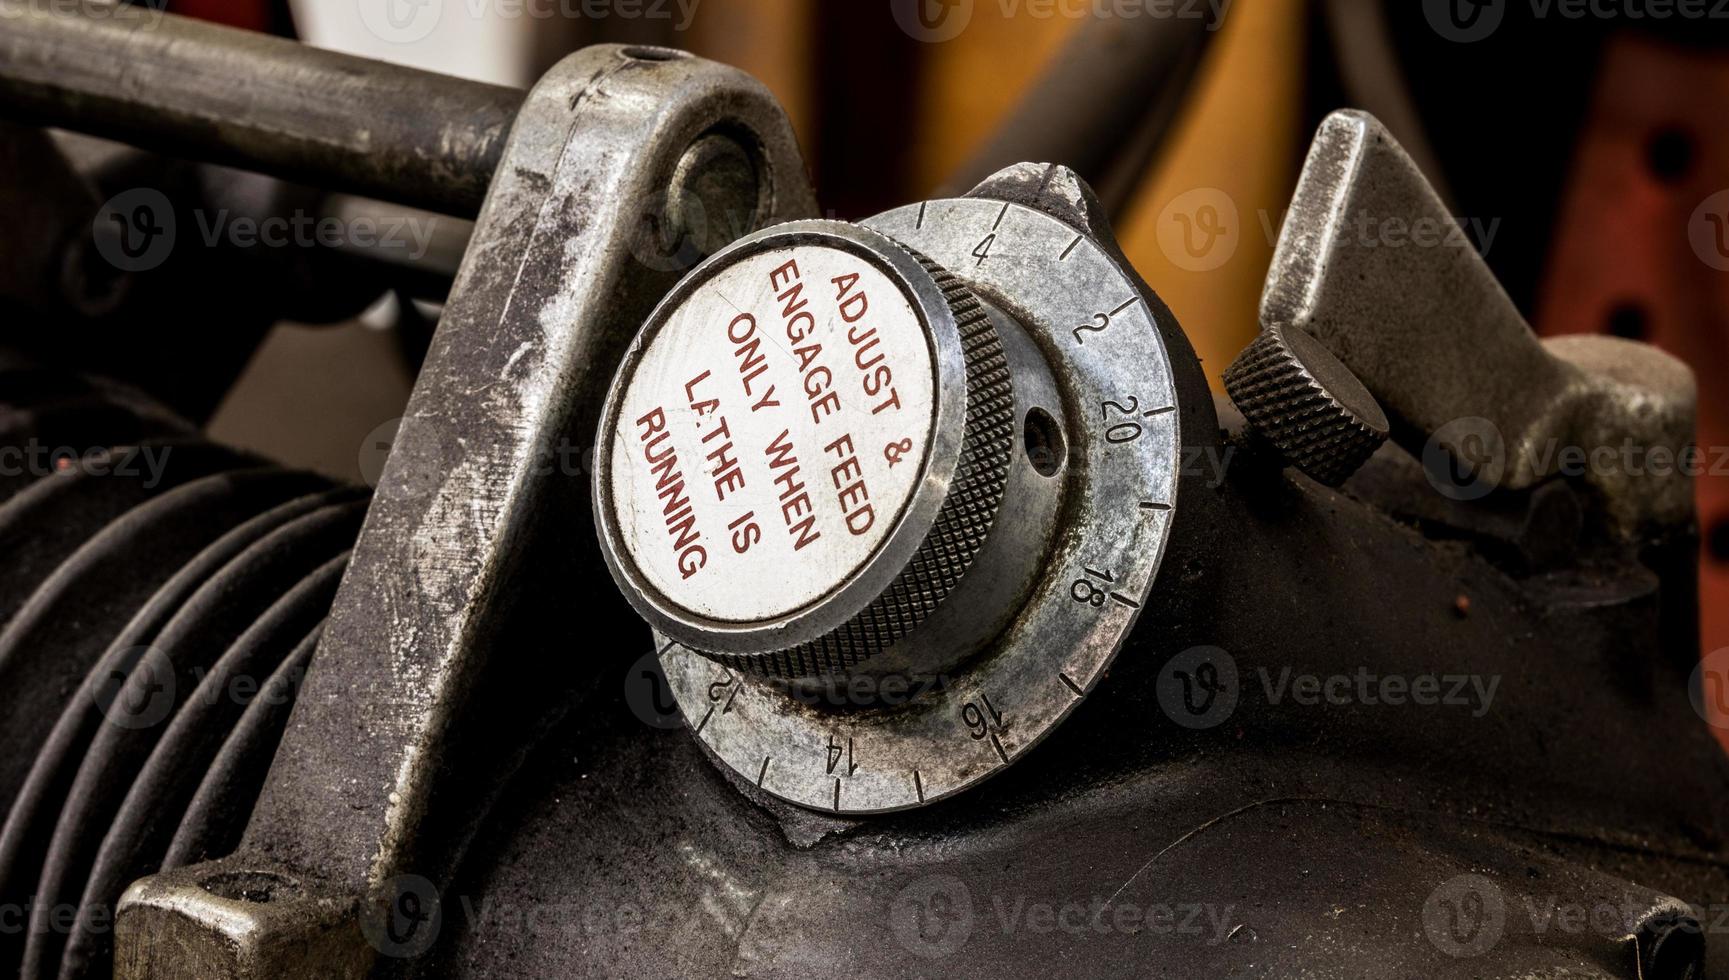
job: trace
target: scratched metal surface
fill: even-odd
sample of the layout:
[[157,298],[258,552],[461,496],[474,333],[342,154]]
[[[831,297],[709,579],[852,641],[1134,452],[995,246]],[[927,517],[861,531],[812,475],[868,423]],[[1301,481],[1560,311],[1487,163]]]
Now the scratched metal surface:
[[[1667,896],[1706,907],[1729,899],[1723,840],[1729,773],[1686,695],[1690,663],[1662,640],[1656,596],[1686,577],[1675,565],[1662,578],[1631,566],[1589,584],[1514,577],[1461,543],[1428,539],[1342,494],[1265,470],[1190,494],[1140,628],[1094,695],[1018,764],[961,797],[916,811],[841,821],[790,808],[719,772],[682,731],[650,731],[619,697],[601,697],[549,740],[493,814],[463,875],[443,898],[444,926],[425,975],[483,976],[502,968],[524,975],[638,976],[1651,977],[1640,973],[1630,929],[1560,926],[1552,915],[1612,904],[1616,922],[1675,911]],[[1492,710],[1361,704],[1315,707],[1271,697],[1285,671],[1345,676],[1365,667],[1382,674],[1498,677]],[[1158,703],[1169,657],[1201,643],[1229,651],[1243,687],[1234,714],[1211,729],[1179,726]],[[1471,885],[1499,901],[1500,913],[1467,902]],[[1481,956],[1453,956],[1494,931]],[[630,658],[622,652],[607,669],[622,679]],[[1166,913],[1200,922],[1199,931],[1179,929]]]
[[[489,801],[543,729],[580,699],[602,625],[629,615],[603,576],[584,479],[570,478],[549,461],[561,442],[588,443],[616,360],[654,302],[710,245],[769,221],[807,216],[815,207],[786,119],[760,84],[731,69],[667,50],[599,46],[568,57],[531,92],[515,125],[299,701],[240,851],[223,864],[158,882],[123,912],[119,960],[141,975],[184,971],[199,958],[169,959],[170,935],[191,931],[202,955],[239,961],[264,976],[301,970],[309,932],[347,918],[349,927],[319,950],[318,970],[357,969],[371,957],[352,921],[372,899],[393,904],[403,875],[442,881],[466,848]],[[681,162],[710,134],[741,141],[750,155],[749,184],[693,174],[688,200],[667,197]],[[267,908],[253,908],[201,885],[199,874],[296,883]],[[686,220],[670,242],[643,233],[647,220],[694,205],[707,221]]]

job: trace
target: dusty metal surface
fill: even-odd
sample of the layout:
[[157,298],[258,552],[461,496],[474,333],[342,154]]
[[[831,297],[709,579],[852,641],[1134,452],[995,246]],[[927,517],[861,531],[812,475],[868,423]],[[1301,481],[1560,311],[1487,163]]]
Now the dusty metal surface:
[[[1580,452],[1591,458],[1581,476],[1600,496],[1609,518],[1627,534],[1685,522],[1692,513],[1692,480],[1675,464],[1692,441],[1696,396],[1692,375],[1679,361],[1653,348],[1602,336],[1540,342],[1419,171],[1378,122],[1359,112],[1339,112],[1328,118],[1318,134],[1286,220],[1262,302],[1262,325],[1301,329],[1313,335],[1351,369],[1387,411],[1395,438],[1416,454],[1439,450],[1458,472],[1459,493],[1483,495],[1500,488],[1524,490],[1563,471]],[[1617,456],[1615,465],[1597,465],[1594,455],[1606,451]],[[1620,463],[1624,450],[1638,454],[1637,462]]]
[[150,5],[118,8],[82,16],[29,0],[0,0],[0,113],[14,120],[59,126],[189,158],[244,167],[280,177],[463,215],[478,211],[500,159],[523,92],[313,48],[293,41],[166,14]]
[[[1097,690],[1048,738],[997,777],[955,799],[913,811],[815,826],[754,788],[752,778],[722,777],[683,731],[650,731],[620,685],[550,737],[494,812],[464,873],[441,897],[445,928],[419,968],[435,976],[481,976],[503,963],[521,974],[756,977],[979,976],[1685,978],[1708,918],[1667,920],[1680,899],[1711,915],[1729,895],[1721,799],[1729,784],[1722,757],[1688,701],[1689,648],[1664,640],[1659,598],[1685,582],[1630,567],[1585,581],[1514,577],[1471,549],[1423,534],[1302,478],[1244,465],[1223,486],[1185,486],[1175,537],[1141,624]],[[1419,703],[1296,698],[1279,684],[1294,677],[1357,677],[1375,678],[1475,678],[1492,696]],[[1237,678],[1217,711],[1191,716],[1163,699],[1203,662]],[[1677,965],[1654,969],[1642,934],[1678,922]],[[635,650],[623,650],[604,669],[623,679]]]
[[[198,886],[142,889],[122,910],[123,932],[143,944],[191,929],[206,952],[263,976],[273,976],[283,934],[320,918],[333,900],[353,924],[370,909],[395,909],[403,875],[442,881],[465,849],[490,799],[543,726],[568,708],[587,672],[571,653],[610,612],[598,590],[584,590],[599,570],[584,481],[557,471],[555,449],[592,432],[612,366],[652,304],[691,263],[681,253],[698,233],[806,216],[814,207],[785,117],[760,85],[737,72],[672,51],[607,46],[574,54],[538,84],[519,117],[441,325],[403,422],[291,724],[239,854],[206,872],[285,875],[297,883],[262,927],[222,914]],[[736,140],[753,164],[748,198],[717,194],[701,198],[704,229],[655,227],[674,171],[693,143],[713,134]],[[557,616],[572,593],[590,600],[579,622]],[[356,964],[373,955],[351,928]]]

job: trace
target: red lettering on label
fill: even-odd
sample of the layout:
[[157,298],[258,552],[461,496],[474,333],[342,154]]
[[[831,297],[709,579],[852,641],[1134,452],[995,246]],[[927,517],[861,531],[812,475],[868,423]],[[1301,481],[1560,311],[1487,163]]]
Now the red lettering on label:
[[795,262],[789,261],[770,273],[770,287],[777,291],[785,335],[793,345],[792,352],[799,362],[803,392],[814,423],[820,424],[826,417],[841,410],[840,396],[833,389],[833,374],[830,369],[817,363],[823,352],[822,344],[810,339],[817,326],[814,315],[808,310],[809,300],[803,294],[804,285]]
[[875,327],[862,331],[857,326],[847,330],[847,339],[854,349],[854,364],[862,372],[861,385],[866,397],[877,398],[886,390],[888,394],[872,410],[872,414],[876,415],[890,408],[900,408],[898,390],[892,387],[893,376],[891,368],[886,362],[887,351],[876,350],[881,340]]
[[794,343],[802,342],[816,327],[814,316],[808,311],[808,301],[802,297],[803,284],[799,283],[779,294],[777,298],[782,304],[782,316],[786,337]]
[[686,485],[675,448],[671,443],[664,411],[657,407],[637,419],[643,456],[656,478],[656,492],[662,503],[665,524],[672,548],[678,553],[677,564],[682,576],[687,580],[706,567],[707,551],[700,543],[701,535],[690,499],[685,493]]
[[852,437],[848,434],[842,436],[824,448],[841,462],[831,469],[831,477],[849,532],[856,536],[865,535],[874,525],[874,506],[869,503],[870,494],[865,482]]
[[762,529],[755,521],[754,511],[750,511],[729,523],[729,530],[733,531],[732,544],[735,553],[742,555],[747,553],[751,546],[762,540]]
[[841,316],[849,324],[855,323],[869,311],[868,296],[862,291],[854,295],[850,295],[860,278],[855,272],[832,278],[832,283],[837,286],[837,297]]
[[718,410],[719,404],[718,399],[708,399],[699,401],[695,394],[695,389],[710,377],[710,372],[705,369],[702,373],[691,379],[684,386],[686,397],[692,409],[699,415],[706,415]]
[[773,480],[781,488],[779,496],[783,520],[787,527],[789,536],[794,538],[794,551],[801,550],[821,538],[821,533],[815,530],[816,520],[805,483],[800,479],[801,469],[790,439],[790,430],[784,430],[765,451],[771,470],[775,471]]
[[713,466],[710,470],[717,499],[724,502],[728,493],[744,488],[746,483],[744,474],[736,457],[728,423],[723,416],[715,427],[700,437],[705,446],[711,445],[719,438],[719,444],[706,453],[706,457]]
[[769,407],[777,407],[781,404],[774,399],[775,387],[770,383],[759,398],[753,386],[768,370],[767,358],[761,351],[761,339],[756,336],[756,320],[750,313],[740,313],[728,326],[728,337],[735,345],[734,356],[739,360],[738,371],[746,397],[756,399],[751,407],[753,412]]

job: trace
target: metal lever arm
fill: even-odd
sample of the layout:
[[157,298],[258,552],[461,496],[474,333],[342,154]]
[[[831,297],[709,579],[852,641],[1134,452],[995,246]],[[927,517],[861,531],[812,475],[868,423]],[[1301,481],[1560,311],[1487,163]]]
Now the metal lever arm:
[[[377,954],[415,955],[428,930],[364,929],[369,909],[391,916],[411,894],[423,909],[434,906],[492,799],[543,727],[579,697],[605,655],[606,586],[584,477],[557,469],[560,444],[592,438],[605,388],[628,341],[679,273],[701,255],[689,242],[813,213],[814,201],[786,118],[763,86],[737,71],[671,51],[602,46],[569,57],[535,87],[518,119],[275,764],[237,856],[135,884],[121,908],[116,959],[122,977],[360,975]],[[640,233],[663,216],[675,216],[671,243]]]
[[1675,462],[1692,442],[1696,393],[1690,370],[1657,348],[1597,335],[1539,341],[1414,163],[1375,119],[1361,112],[1338,112],[1323,122],[1292,203],[1262,301],[1262,326],[1302,329],[1316,338],[1354,372],[1386,410],[1396,439],[1417,454],[1432,446],[1451,454],[1486,489],[1526,489],[1563,471],[1572,459],[1613,449],[1617,460],[1585,467],[1584,479],[1600,494],[1610,518],[1624,530],[1688,522],[1692,513],[1692,483],[1677,467],[1656,465],[1663,455]]

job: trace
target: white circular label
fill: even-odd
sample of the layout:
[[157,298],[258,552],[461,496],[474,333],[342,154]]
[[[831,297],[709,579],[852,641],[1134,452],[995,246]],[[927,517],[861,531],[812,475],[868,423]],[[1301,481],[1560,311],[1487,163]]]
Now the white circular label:
[[649,344],[622,394],[611,447],[610,487],[616,527],[636,567],[668,600],[699,616],[723,622],[752,623],[789,614],[834,591],[865,563],[892,529],[920,480],[932,435],[935,391],[933,350],[917,313],[895,281],[863,257],[830,246],[808,245],[756,253],[716,273],[677,308]]

